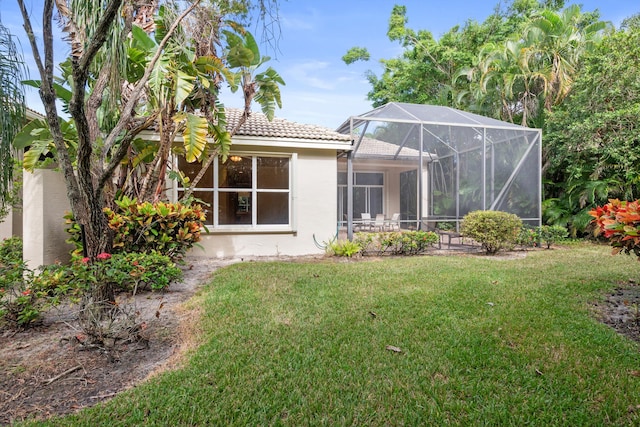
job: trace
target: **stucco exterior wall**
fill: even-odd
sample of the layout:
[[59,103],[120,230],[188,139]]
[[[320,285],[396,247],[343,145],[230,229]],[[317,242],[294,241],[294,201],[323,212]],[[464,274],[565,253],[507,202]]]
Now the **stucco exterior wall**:
[[[292,214],[290,230],[243,232],[211,230],[209,234],[203,234],[199,247],[194,247],[188,255],[197,257],[236,258],[256,256],[290,256],[322,254],[324,250],[315,244],[325,242],[335,236],[337,229],[336,219],[337,205],[337,170],[336,151],[325,149],[280,149],[270,150],[275,153],[296,153],[291,169]],[[71,246],[65,242],[67,236],[63,222],[63,215],[70,210],[62,174],[53,170],[38,170],[33,173],[25,172],[23,176],[25,192],[23,200],[24,212],[24,259],[33,270],[41,265],[68,261]],[[262,147],[242,147],[248,152],[266,152]]]
[[8,238],[12,236],[13,234],[13,213],[14,212],[10,211],[9,212],[5,219],[1,222],[0,223],[0,240]]
[[22,209],[21,204],[21,206],[10,209],[6,217],[0,223],[0,240],[12,237],[13,236],[22,237],[23,232],[22,227]]
[[32,173],[24,171],[23,176],[24,189],[23,200],[23,258],[30,269],[35,269],[40,266],[55,263],[56,261],[67,262],[70,258],[69,254],[72,246],[66,243],[67,235],[65,229],[63,216],[70,208],[66,193],[66,189],[62,174],[50,169],[41,169]]
[[280,232],[250,232],[238,233],[219,231],[213,231],[203,236],[200,244],[203,248],[193,248],[189,255],[202,257],[233,258],[255,256],[288,256],[320,254],[324,251],[314,243],[314,235],[317,242],[329,241],[336,233],[337,191],[337,163],[335,150],[298,150],[297,158],[292,167],[292,231]]

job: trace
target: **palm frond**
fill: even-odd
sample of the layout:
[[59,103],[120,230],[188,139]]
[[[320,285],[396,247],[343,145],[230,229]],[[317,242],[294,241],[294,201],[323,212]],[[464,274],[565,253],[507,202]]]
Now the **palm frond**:
[[24,124],[25,116],[25,106],[23,86],[21,82],[26,74],[26,69],[11,35],[7,29],[0,22],[0,208],[4,207],[12,184],[13,174],[13,161],[14,155],[11,145],[14,136]]

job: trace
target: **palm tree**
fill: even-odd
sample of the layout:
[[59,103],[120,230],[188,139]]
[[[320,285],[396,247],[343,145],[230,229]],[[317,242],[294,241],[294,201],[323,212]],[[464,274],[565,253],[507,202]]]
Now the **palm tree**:
[[0,212],[5,213],[7,204],[10,198],[13,176],[13,166],[14,158],[11,143],[15,135],[24,123],[25,115],[24,88],[22,84],[26,71],[20,55],[9,31],[0,23]]
[[603,30],[610,28],[611,24],[601,21],[587,23],[579,5],[572,5],[560,12],[544,9],[532,21],[525,31],[525,39],[529,41],[531,47],[528,49],[530,69],[537,70],[539,78],[543,81],[545,108],[550,111],[552,106],[560,104],[571,90],[577,67],[582,56],[586,51],[590,50],[601,37]]
[[480,71],[479,85],[483,93],[495,91],[500,100],[500,118],[514,123],[517,116],[521,118],[522,125],[527,126],[532,118],[536,116],[538,108],[537,73],[531,70],[527,61],[529,47],[525,41],[508,41],[502,46],[489,45],[481,51],[481,57],[478,67]]
[[553,106],[561,103],[570,91],[582,55],[595,45],[602,33],[610,25],[601,21],[589,23],[590,15],[583,15],[579,6],[573,5],[560,12],[546,9],[537,14],[526,27],[521,37],[507,41],[503,44],[487,44],[480,52],[474,68],[461,70],[459,76],[465,75],[471,81],[470,90],[460,95],[461,100],[471,101],[471,105],[481,105],[496,117],[513,122],[519,117],[524,126],[534,123],[541,128],[542,108],[550,111]]

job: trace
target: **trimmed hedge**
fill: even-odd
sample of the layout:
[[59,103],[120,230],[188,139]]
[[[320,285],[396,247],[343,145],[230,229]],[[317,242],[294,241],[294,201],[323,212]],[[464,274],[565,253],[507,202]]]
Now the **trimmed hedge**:
[[463,219],[461,226],[461,233],[473,239],[482,245],[487,254],[494,254],[503,249],[511,249],[517,243],[522,227],[522,221],[517,215],[499,211],[474,211],[466,215]]

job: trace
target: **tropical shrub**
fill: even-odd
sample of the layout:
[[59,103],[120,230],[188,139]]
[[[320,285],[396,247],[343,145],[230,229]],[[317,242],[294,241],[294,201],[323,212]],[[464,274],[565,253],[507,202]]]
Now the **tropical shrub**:
[[156,251],[175,259],[181,259],[191,247],[200,240],[200,231],[204,227],[205,213],[201,205],[186,206],[180,203],[149,202],[139,203],[134,199],[124,197],[116,202],[118,208],[114,211],[108,208],[105,209],[110,228],[115,231],[113,246],[115,251],[130,252],[149,252]]
[[524,224],[519,233],[516,243],[519,246],[525,248],[539,246],[545,244],[547,249],[550,249],[551,245],[567,237],[569,233],[566,227],[559,225],[545,225],[535,228]]
[[0,289],[5,289],[12,288],[14,285],[23,281],[23,276],[26,269],[26,264],[24,263],[22,258],[23,248],[22,240],[17,237],[10,237],[12,238],[3,239],[0,245]]
[[396,255],[415,255],[420,254],[439,241],[439,236],[434,231],[416,231],[391,232],[369,233],[357,233],[354,240],[362,249],[363,255],[383,255],[387,254]]
[[494,254],[502,249],[509,249],[513,247],[517,241],[522,227],[522,221],[517,215],[499,211],[474,211],[465,215],[461,224],[461,233],[477,241],[485,250],[487,254]]
[[161,290],[166,288],[174,281],[182,278],[182,272],[169,257],[154,251],[147,253],[131,253],[99,254],[96,260],[92,261],[88,258],[77,259],[71,266],[70,279],[80,286],[90,286],[95,283],[110,283],[114,289],[134,293],[140,290]]
[[516,240],[516,245],[525,248],[531,248],[537,246],[539,242],[539,234],[536,228],[531,227],[524,224],[520,231]]
[[588,213],[596,219],[593,220],[597,227],[594,232],[597,236],[600,235],[609,240],[613,249],[612,253],[617,254],[623,252],[627,254],[635,254],[640,261],[640,201],[638,200],[631,202],[612,199],[607,204],[597,207]]
[[37,323],[46,302],[39,291],[29,286],[29,278],[34,276],[22,259],[22,239],[14,237],[1,241],[0,248],[0,326],[8,325],[14,327],[27,327]]
[[546,245],[547,249],[550,249],[551,245],[563,239],[565,239],[568,235],[568,231],[566,227],[559,225],[544,225],[538,228],[538,240]]
[[2,320],[2,324],[8,324],[12,326],[27,327],[34,325],[40,319],[42,311],[42,301],[37,293],[28,288],[20,289],[18,286],[10,289],[0,288],[0,320]]
[[16,327],[25,328],[37,324],[43,312],[65,300],[73,303],[81,301],[82,296],[97,283],[109,283],[117,290],[132,293],[142,290],[161,290],[182,277],[182,272],[170,258],[154,251],[147,253],[131,253],[101,254],[94,260],[76,257],[70,265],[56,264],[40,267],[38,274],[28,269],[22,259],[22,241],[18,238],[4,239],[0,245],[0,327]]
[[14,263],[22,261],[23,251],[23,243],[21,238],[13,236],[9,238],[3,239],[0,245],[0,263],[5,264],[10,263]]
[[[112,253],[126,252],[148,253],[156,251],[168,256],[174,260],[179,260],[199,241],[206,217],[203,208],[199,205],[186,206],[180,203],[149,202],[139,203],[135,198],[131,199],[125,196],[118,200],[114,209],[105,208],[109,228],[114,232]],[[67,241],[75,246],[74,256],[82,257],[82,239],[80,226],[75,222],[71,213],[65,217],[70,237]]]
[[[84,289],[79,286],[72,273],[70,267],[57,264],[39,267],[37,274],[28,268],[22,259],[21,240],[17,238],[4,240],[0,248],[0,300],[0,327],[25,328],[38,324],[43,313],[50,308],[57,305],[64,299],[71,299],[79,297]],[[8,252],[12,255],[7,257]]]
[[330,255],[344,257],[351,257],[357,254],[361,251],[361,246],[357,242],[348,240],[334,240],[329,243],[327,247],[327,251]]
[[40,292],[42,296],[48,298],[52,306],[60,303],[62,299],[66,298],[74,302],[78,301],[83,292],[89,290],[87,281],[77,279],[71,266],[58,263],[39,267],[39,272],[30,276],[28,282],[30,287]]

